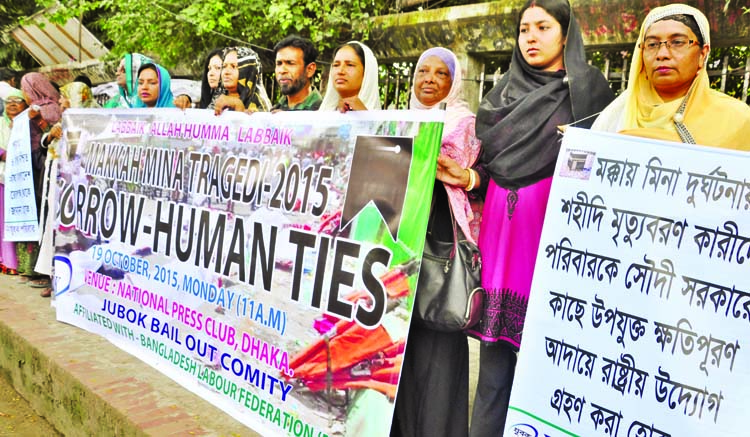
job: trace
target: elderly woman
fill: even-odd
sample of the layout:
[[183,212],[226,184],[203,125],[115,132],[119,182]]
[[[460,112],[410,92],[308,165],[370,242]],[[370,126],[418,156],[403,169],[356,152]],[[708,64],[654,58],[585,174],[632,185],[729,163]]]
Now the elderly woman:
[[[19,90],[12,88],[8,93],[4,100],[4,111],[0,121],[0,165],[4,167],[7,155],[7,148],[10,137],[13,119],[27,108],[23,93]],[[18,265],[16,254],[16,243],[5,241],[4,228],[4,169],[0,178],[0,261],[3,272],[11,274],[16,274]]]
[[[391,436],[448,436],[465,437],[468,431],[468,342],[464,332],[441,332],[420,325],[419,321],[413,321],[409,332],[408,347],[405,353]],[[436,108],[442,103],[446,103],[446,119],[442,137],[440,154],[453,160],[465,168],[473,165],[479,155],[480,143],[475,134],[475,118],[463,97],[462,69],[454,53],[440,46],[426,50],[417,61],[410,103],[412,109],[427,110]],[[439,233],[442,241],[451,241],[454,237],[450,210],[467,239],[474,240],[469,224],[473,216],[467,193],[463,187],[439,181],[435,186],[432,213],[434,217],[433,235]]]
[[[59,123],[62,111],[59,105],[60,94],[43,74],[34,72],[24,75],[21,81],[21,88],[31,106],[29,110],[32,168],[32,175],[34,183],[36,206],[40,217],[44,217],[43,207],[43,199],[46,195],[44,182],[45,176],[51,169],[51,163],[48,157],[48,151],[53,142],[61,137],[62,130]],[[39,254],[39,242],[23,242],[17,244],[18,271],[22,274],[33,278],[30,282],[30,286],[37,288],[47,289],[51,286],[49,276],[38,277],[35,268]],[[43,290],[42,295],[48,294]]]
[[337,110],[344,112],[351,110],[381,110],[378,85],[378,63],[371,49],[358,41],[351,41],[338,48],[335,54],[328,80],[327,89],[319,110]]
[[[42,235],[39,255],[35,267],[36,272],[51,276],[53,272],[53,259],[55,251],[53,235],[54,236],[55,199],[57,199],[57,185],[53,182],[57,180],[58,168],[58,158],[53,146],[48,152],[48,161],[43,190],[45,195],[42,204],[43,208],[40,212],[40,226],[42,230]],[[68,108],[95,108],[99,106],[93,97],[91,90],[84,82],[72,82],[60,88],[59,106],[63,112]],[[43,297],[51,297],[52,287],[47,287],[39,293]]]
[[171,90],[171,78],[169,72],[163,67],[154,63],[148,63],[141,66],[138,72],[138,94],[139,100],[134,107],[138,108],[142,107],[153,108],[168,108],[175,107],[174,102],[174,97]]
[[673,141],[736,149],[750,150],[750,110],[746,104],[710,88],[706,67],[710,46],[709,24],[703,13],[692,7],[680,4],[674,4],[653,9],[644,20],[635,49],[629,75],[628,89],[601,113],[592,129]]

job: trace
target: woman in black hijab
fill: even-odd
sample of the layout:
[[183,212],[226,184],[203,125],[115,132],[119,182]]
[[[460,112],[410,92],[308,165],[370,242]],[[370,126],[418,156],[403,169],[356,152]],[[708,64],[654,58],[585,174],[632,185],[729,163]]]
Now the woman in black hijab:
[[223,49],[215,49],[209,52],[204,63],[201,87],[201,97],[198,107],[201,109],[214,109],[215,102],[220,95],[222,95],[224,90],[221,79],[221,75],[223,59]]
[[466,186],[468,190],[481,188],[485,198],[479,244],[483,258],[483,285],[487,293],[484,318],[468,333],[481,339],[479,380],[472,415],[470,437],[500,435],[504,429],[517,352],[520,344],[535,262],[554,169],[561,142],[557,127],[575,122],[578,127],[589,127],[594,120],[586,118],[600,111],[615,97],[599,70],[587,64],[580,31],[567,0],[533,0],[526,3],[520,11],[517,38],[510,69],[484,99],[477,114],[476,131],[482,142],[483,151],[479,165],[471,169],[464,169],[440,158],[438,171],[455,176],[457,185]]

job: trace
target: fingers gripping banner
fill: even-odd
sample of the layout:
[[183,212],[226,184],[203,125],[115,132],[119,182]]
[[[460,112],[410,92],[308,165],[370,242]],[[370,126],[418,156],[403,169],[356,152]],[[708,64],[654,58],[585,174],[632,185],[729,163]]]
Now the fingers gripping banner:
[[101,334],[262,434],[308,436],[388,434],[427,223],[442,128],[439,111],[399,112],[232,114],[216,117],[206,111],[70,110],[64,113],[64,139],[60,147],[55,268],[55,299],[58,320]]

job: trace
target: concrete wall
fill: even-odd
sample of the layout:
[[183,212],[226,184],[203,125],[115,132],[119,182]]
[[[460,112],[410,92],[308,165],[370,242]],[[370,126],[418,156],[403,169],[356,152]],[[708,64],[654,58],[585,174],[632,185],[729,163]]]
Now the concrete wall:
[[[379,60],[386,62],[417,58],[424,49],[434,46],[443,46],[459,52],[481,57],[509,51],[513,48],[516,27],[517,13],[524,0],[507,0],[383,16],[374,18],[375,28],[370,39],[374,51]],[[671,2],[651,0],[573,0],[574,11],[583,32],[585,45],[591,48],[606,48],[614,46],[632,47],[637,37],[641,22],[652,8]],[[747,2],[732,0],[726,14],[723,10],[726,0],[693,0],[684,2],[704,11],[710,21],[713,47],[750,45],[750,14],[743,14],[739,3]]]
[[[526,0],[507,0],[383,16],[374,18],[375,28],[368,41],[380,62],[385,63],[410,60],[414,62],[425,49],[435,46],[442,46],[452,50],[459,56],[466,78],[479,78],[482,72],[483,60],[489,57],[510,53],[514,43],[518,10]],[[588,49],[609,49],[618,48],[632,50],[640,29],[640,24],[652,8],[672,2],[652,0],[573,0],[572,4]],[[743,14],[740,3],[746,5],[746,1],[731,0],[729,8],[724,12],[725,0],[688,0],[683,2],[704,11],[710,23],[712,47],[722,47],[740,45],[750,45],[750,14]],[[476,83],[465,87],[467,100],[475,111],[478,104],[480,87]]]

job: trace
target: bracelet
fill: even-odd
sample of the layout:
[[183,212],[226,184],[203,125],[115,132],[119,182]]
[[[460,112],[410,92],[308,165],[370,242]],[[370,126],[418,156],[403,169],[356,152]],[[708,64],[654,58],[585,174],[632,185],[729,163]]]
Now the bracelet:
[[474,173],[469,167],[465,170],[468,171],[469,175],[469,181],[465,188],[464,187],[465,191],[470,191],[474,189],[474,186],[476,182],[476,178]]

